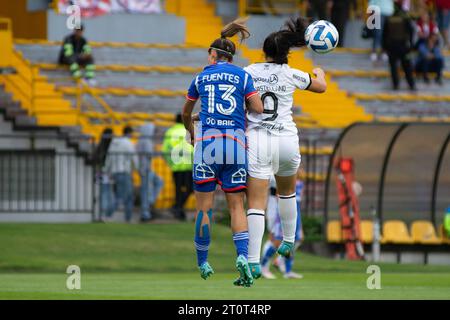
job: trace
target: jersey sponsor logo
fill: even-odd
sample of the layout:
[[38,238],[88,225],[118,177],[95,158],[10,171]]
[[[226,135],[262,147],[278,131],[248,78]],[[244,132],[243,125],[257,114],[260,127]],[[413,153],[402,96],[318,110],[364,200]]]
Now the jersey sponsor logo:
[[272,85],[277,84],[279,80],[277,75],[276,74],[272,74],[268,77],[270,78],[258,77],[253,78],[254,82],[256,83],[260,82],[267,83]]
[[305,78],[298,75],[294,73],[293,76],[293,78],[304,83],[306,83],[307,80]]
[[275,123],[259,122],[257,128],[263,128],[270,131],[280,131],[284,130],[284,125],[280,123]]
[[233,120],[229,120],[215,119],[211,117],[208,117],[206,120],[206,124],[208,125],[215,126],[234,127],[235,125],[235,121]]
[[245,169],[241,168],[232,175],[232,183],[238,184],[241,183],[246,183],[246,179],[247,173]]
[[199,164],[195,166],[195,174],[196,178],[201,179],[208,179],[215,178],[215,174],[211,167],[205,164]]

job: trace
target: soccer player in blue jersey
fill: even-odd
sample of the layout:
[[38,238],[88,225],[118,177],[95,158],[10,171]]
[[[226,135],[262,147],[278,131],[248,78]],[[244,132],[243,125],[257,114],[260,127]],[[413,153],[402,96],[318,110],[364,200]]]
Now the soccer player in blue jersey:
[[[207,259],[210,242],[212,210],[216,185],[220,185],[225,193],[231,217],[231,227],[237,254],[236,267],[240,274],[244,286],[252,286],[253,280],[248,264],[248,229],[246,216],[244,208],[244,192],[246,188],[247,176],[246,131],[246,109],[256,113],[263,113],[263,105],[254,87],[252,77],[241,68],[232,64],[236,48],[235,44],[227,38],[240,34],[242,40],[248,38],[249,33],[242,20],[236,20],[224,27],[221,33],[221,37],[213,41],[209,49],[208,66],[194,78],[189,89],[183,111],[183,120],[194,144],[194,164],[193,173],[194,187],[197,203],[197,210],[195,226],[195,244],[197,255],[197,261],[201,277],[206,280],[214,272]],[[199,123],[194,136],[194,125],[192,119],[192,112],[198,98],[202,102],[199,114]]]
[[[270,235],[263,248],[263,252],[261,262],[261,270],[263,278],[271,279],[277,278],[270,272],[270,261],[275,254],[283,238],[282,228],[278,205],[278,199],[276,189],[276,183],[273,177],[270,182],[270,194],[268,198],[267,211],[268,228]],[[297,218],[297,221],[295,235],[295,247],[300,246],[303,236],[301,220],[301,212],[300,207],[302,194],[304,189],[303,176],[304,175],[303,170],[300,169],[298,173],[298,179],[296,183]],[[292,254],[288,257],[280,256],[276,259],[279,270],[283,273],[284,278],[291,279],[298,279],[303,276],[292,271],[292,267],[294,262],[294,254]]]

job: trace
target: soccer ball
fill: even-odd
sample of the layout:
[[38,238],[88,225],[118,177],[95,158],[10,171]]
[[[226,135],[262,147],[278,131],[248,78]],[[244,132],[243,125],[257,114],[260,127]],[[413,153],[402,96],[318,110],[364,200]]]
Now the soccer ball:
[[305,32],[305,36],[306,44],[309,48],[315,52],[320,54],[324,54],[329,52],[336,48],[339,41],[339,34],[335,26],[331,23],[325,20],[314,21],[311,25],[309,25]]

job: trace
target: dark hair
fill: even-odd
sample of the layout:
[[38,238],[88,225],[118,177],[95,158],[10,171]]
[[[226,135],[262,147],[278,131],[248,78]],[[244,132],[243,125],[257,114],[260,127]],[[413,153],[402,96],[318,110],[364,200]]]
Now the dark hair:
[[247,19],[243,18],[235,20],[224,27],[221,32],[221,37],[213,41],[209,49],[209,54],[212,50],[216,50],[217,54],[217,58],[220,60],[224,58],[231,62],[236,52],[236,45],[231,40],[227,39],[239,33],[241,42],[249,37],[250,33],[245,23]]
[[123,130],[123,134],[124,136],[129,135],[133,133],[133,129],[129,126],[126,126]]
[[299,17],[299,18],[286,21],[284,28],[269,35],[265,40],[263,45],[263,49],[265,56],[271,58],[276,64],[288,64],[288,56],[291,48],[296,47],[302,47],[306,45],[305,36],[305,31],[308,25],[306,18]]
[[179,113],[175,115],[177,116],[176,117],[175,119],[176,123],[183,123],[183,120],[182,115],[183,114]]
[[79,24],[81,25],[76,26],[74,30],[75,31],[84,31],[85,27],[84,24]]
[[107,153],[111,142],[113,137],[113,130],[110,128],[105,128],[102,133],[101,136],[99,144],[97,147],[94,157],[97,164],[103,166],[105,162]]

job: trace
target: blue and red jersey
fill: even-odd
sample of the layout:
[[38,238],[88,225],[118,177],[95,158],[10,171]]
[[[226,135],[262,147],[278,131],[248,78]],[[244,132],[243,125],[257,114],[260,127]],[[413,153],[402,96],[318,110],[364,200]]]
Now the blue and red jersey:
[[245,100],[253,95],[258,94],[254,87],[252,77],[241,68],[226,62],[218,62],[205,68],[192,82],[188,91],[187,99],[194,101],[200,99],[201,103],[200,117],[201,129],[197,131],[196,144],[194,150],[194,164],[193,173],[194,189],[199,192],[210,192],[215,190],[216,184],[220,185],[225,192],[237,192],[246,188],[247,172],[247,159],[245,134],[246,126],[246,119]]
[[188,91],[187,99],[195,101],[200,98],[201,104],[200,119],[202,126],[202,133],[209,129],[219,129],[224,135],[227,129],[240,129],[245,132],[246,126],[246,119],[245,100],[253,95],[257,94],[252,78],[248,73],[241,68],[232,64],[221,61],[207,67],[198,75],[193,80]]

